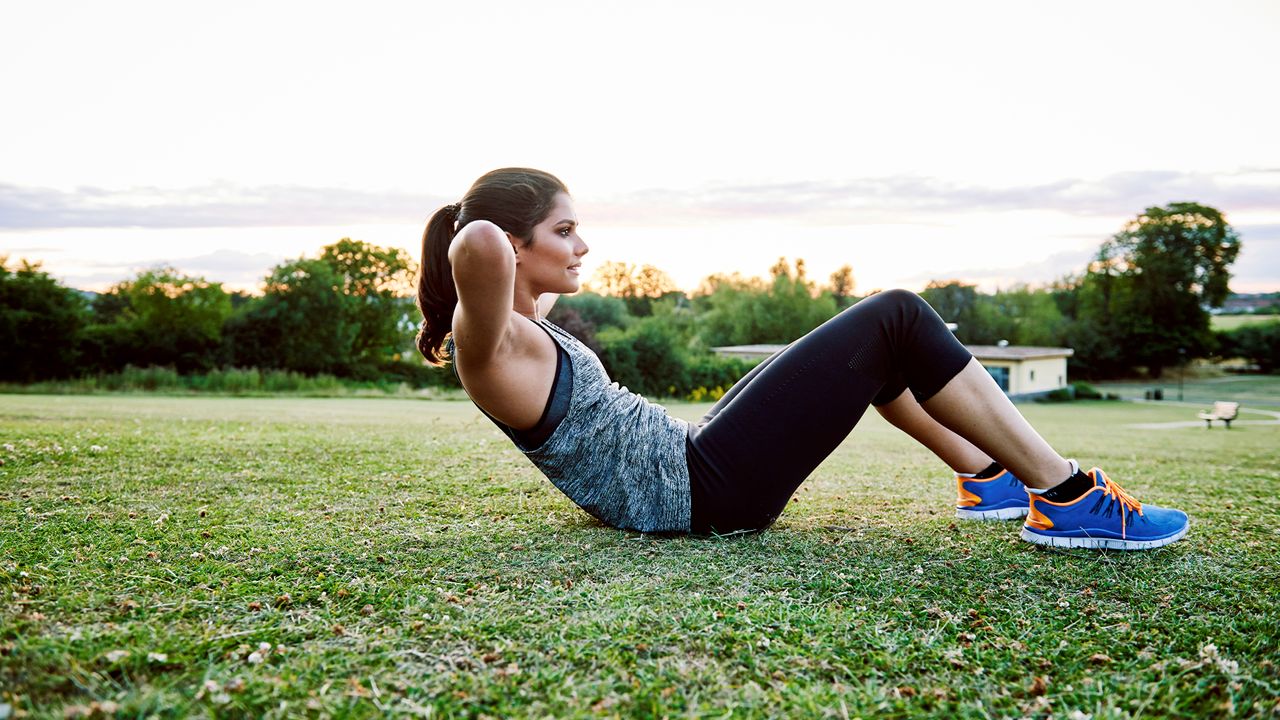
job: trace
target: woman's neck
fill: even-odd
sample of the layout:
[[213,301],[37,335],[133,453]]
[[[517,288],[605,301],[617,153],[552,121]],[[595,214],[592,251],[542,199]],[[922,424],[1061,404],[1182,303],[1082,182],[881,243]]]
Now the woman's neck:
[[537,309],[537,305],[536,298],[522,303],[518,298],[513,306],[513,311],[525,317],[535,321],[539,320]]

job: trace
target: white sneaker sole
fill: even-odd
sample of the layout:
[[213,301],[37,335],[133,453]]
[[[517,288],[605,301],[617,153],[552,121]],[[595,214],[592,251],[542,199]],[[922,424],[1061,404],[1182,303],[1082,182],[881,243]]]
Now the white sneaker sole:
[[1189,525],[1175,534],[1165,538],[1145,541],[1103,538],[1091,538],[1048,536],[1042,535],[1024,526],[1021,532],[1021,539],[1036,544],[1062,548],[1076,548],[1130,550],[1144,550],[1156,548],[1172,543],[1183,538],[1189,529]]
[[986,521],[1017,519],[1025,517],[1029,511],[1029,507],[1014,507],[1002,509],[983,511],[978,511],[962,508],[956,508],[956,517],[960,519]]

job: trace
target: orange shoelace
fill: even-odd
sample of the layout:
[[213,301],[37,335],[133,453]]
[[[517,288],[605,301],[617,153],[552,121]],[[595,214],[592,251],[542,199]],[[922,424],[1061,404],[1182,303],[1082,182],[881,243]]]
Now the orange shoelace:
[[1130,511],[1134,511],[1143,516],[1141,503],[1129,495],[1116,483],[1109,478],[1105,473],[1099,470],[1104,483],[1104,494],[1114,497],[1121,505],[1122,538],[1126,537],[1127,525],[1127,518]]

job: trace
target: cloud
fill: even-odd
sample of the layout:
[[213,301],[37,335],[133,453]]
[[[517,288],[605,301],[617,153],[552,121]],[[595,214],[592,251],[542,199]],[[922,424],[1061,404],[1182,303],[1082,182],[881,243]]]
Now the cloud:
[[[926,270],[897,278],[905,285],[924,284],[934,280],[963,279],[964,282],[977,284],[984,288],[1009,287],[1016,284],[1028,283],[1032,284],[1052,282],[1068,274],[1082,273],[1096,252],[1096,247],[1092,249],[1075,249],[1053,253],[1039,260],[1009,266],[973,266],[939,270]],[[1242,246],[1242,257],[1232,267],[1232,289],[1242,292],[1257,291],[1258,287],[1274,288],[1277,280],[1276,273],[1280,265],[1280,224],[1238,225]]]
[[[939,222],[943,215],[975,212],[1054,211],[1083,216],[1131,216],[1150,206],[1185,200],[1207,203],[1229,213],[1258,210],[1280,211],[1280,169],[1264,168],[1225,173],[1150,171],[1118,173],[1098,179],[1065,179],[1021,186],[988,186],[962,183],[944,179],[903,175],[835,181],[808,181],[714,186],[694,191],[652,189],[635,191],[611,197],[579,196],[580,211],[594,224],[665,225],[704,221],[782,219],[813,225]],[[142,188],[119,190],[85,187],[71,191],[0,184],[0,229],[99,227],[149,227],[153,228],[311,226],[365,223],[423,223],[432,211],[453,199],[420,194],[284,185],[248,187],[224,183],[184,189]]]
[[201,187],[177,189],[137,188],[122,191],[82,186],[73,191],[0,184],[0,229],[140,227],[171,228],[307,226],[411,221],[424,222],[437,208],[451,201],[426,195],[301,186],[275,186],[245,187],[224,183]]
[[975,283],[984,287],[1008,287],[1015,284],[1052,282],[1066,274],[1083,272],[1093,255],[1092,250],[1069,250],[1051,254],[1040,260],[1009,266],[986,266],[940,271],[928,270],[899,278],[905,284],[924,284],[930,281],[960,278],[967,283]]
[[1247,246],[1256,242],[1263,242],[1268,243],[1280,241],[1280,224],[1258,224],[1256,225],[1240,225],[1234,227],[1241,237],[1241,242]]
[[220,249],[209,253],[192,257],[164,258],[131,261],[109,260],[83,260],[76,263],[74,269],[58,274],[70,285],[76,287],[104,287],[132,277],[143,269],[168,266],[176,268],[184,274],[201,276],[233,288],[257,288],[271,268],[285,260],[285,256],[268,253],[248,253],[225,249]]
[[14,255],[35,254],[46,254],[63,252],[62,248],[47,246],[34,246],[30,247],[21,247],[5,248],[2,252]]
[[254,273],[256,277],[260,278],[266,275],[269,269],[285,260],[284,256],[268,253],[247,253],[224,249],[220,249],[211,253],[193,257],[165,262],[195,273],[224,277],[234,274]]
[[1231,212],[1250,210],[1280,210],[1280,169],[1248,170],[1225,174],[1152,171],[1118,173],[1095,180],[1067,179],[1037,184],[1006,187],[971,185],[931,177],[897,176],[845,180],[722,186],[696,192],[650,191],[623,197],[602,206],[607,217],[616,221],[642,221],[646,215],[653,216],[656,208],[675,208],[687,217],[710,219],[797,218],[819,224],[844,224],[918,222],[940,214],[1045,210],[1085,216],[1134,215],[1147,207],[1178,201],[1198,201]]

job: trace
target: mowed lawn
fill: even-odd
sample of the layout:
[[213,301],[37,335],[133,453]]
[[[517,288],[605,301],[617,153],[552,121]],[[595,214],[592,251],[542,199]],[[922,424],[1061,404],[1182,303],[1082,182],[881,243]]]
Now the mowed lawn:
[[1274,322],[1280,322],[1280,315],[1272,314],[1252,314],[1248,315],[1217,315],[1211,317],[1211,328],[1216,331],[1229,331],[1247,325],[1260,324]]
[[[469,403],[386,399],[259,399],[128,396],[0,396],[0,716],[58,717],[114,711],[126,716],[427,716],[820,717],[893,716],[1181,717],[1274,715],[1280,688],[1280,425],[1150,430],[1129,425],[1195,420],[1192,407],[1112,402],[1020,407],[1063,453],[1103,467],[1138,498],[1186,509],[1194,520],[1187,540],[1147,553],[1049,550],[1017,540],[1018,523],[976,524],[953,520],[954,479],[938,461],[871,414],[804,486],[774,529],[755,536],[709,539],[646,536],[602,527],[559,494]],[[708,406],[671,405],[672,414],[696,419]]]

